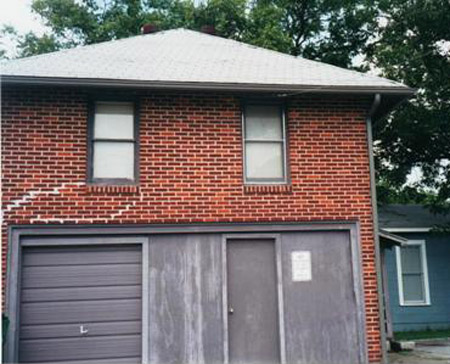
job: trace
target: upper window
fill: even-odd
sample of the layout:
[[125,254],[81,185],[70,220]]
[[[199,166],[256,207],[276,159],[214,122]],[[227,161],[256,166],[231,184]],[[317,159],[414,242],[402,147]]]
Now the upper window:
[[245,106],[244,117],[244,177],[246,183],[264,184],[279,183],[286,183],[287,179],[286,156],[286,142],[285,119],[281,105],[266,105],[250,104]]
[[136,180],[136,161],[137,135],[134,111],[134,104],[131,102],[96,102],[93,113],[90,137],[90,155],[89,178],[91,182],[98,183],[115,183],[119,184],[134,183]]
[[426,252],[425,247],[425,241],[419,241],[411,240],[404,246],[396,248],[396,258],[397,262],[400,305],[408,305],[412,306],[417,305],[426,305],[430,304],[430,299],[428,278]]

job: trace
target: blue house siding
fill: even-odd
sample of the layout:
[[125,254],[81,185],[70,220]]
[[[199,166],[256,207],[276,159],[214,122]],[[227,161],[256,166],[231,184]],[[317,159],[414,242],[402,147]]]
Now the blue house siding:
[[450,328],[450,234],[414,233],[395,233],[411,240],[425,240],[427,257],[430,295],[431,304],[427,306],[400,306],[399,301],[396,258],[394,248],[390,249],[386,249],[386,265],[387,273],[391,315],[394,331],[407,331],[428,329],[446,329]]

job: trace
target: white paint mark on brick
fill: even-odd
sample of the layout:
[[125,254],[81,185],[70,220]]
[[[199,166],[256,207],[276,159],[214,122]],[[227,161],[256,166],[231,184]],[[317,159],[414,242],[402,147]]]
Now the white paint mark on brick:
[[[3,217],[15,209],[20,207],[35,199],[40,196],[61,195],[64,190],[84,186],[86,182],[76,182],[74,183],[64,183],[56,187],[49,189],[32,190],[25,193],[21,198],[14,200],[9,204],[6,207],[1,213],[0,217],[3,224]],[[42,218],[40,214],[35,217],[30,219],[30,223],[64,223],[68,221],[72,221],[75,223],[94,223],[94,218],[76,218],[68,217],[67,219],[63,218]],[[111,214],[110,219],[116,219],[122,216],[136,206],[138,200],[135,200],[118,210],[115,214]],[[139,199],[139,201],[143,202],[143,195],[141,192]]]
[[33,200],[40,196],[60,195],[62,190],[73,188],[85,185],[85,182],[72,182],[70,183],[64,183],[60,185],[50,189],[44,189],[46,188],[36,190],[32,190],[25,193],[21,198],[11,201],[5,208],[2,212],[1,218],[3,223],[3,217],[15,209],[20,207]]
[[[137,200],[135,200],[133,201],[125,206],[125,207],[119,210],[114,214],[111,215],[111,219],[115,219],[119,217],[124,216],[122,215],[131,209],[131,208],[136,206]],[[142,193],[140,199],[142,200]]]

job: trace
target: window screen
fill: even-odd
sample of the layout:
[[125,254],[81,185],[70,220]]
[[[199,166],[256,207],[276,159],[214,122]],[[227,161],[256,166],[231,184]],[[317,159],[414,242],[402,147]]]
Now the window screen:
[[285,182],[286,178],[285,127],[282,111],[280,105],[247,105],[245,109],[244,122],[244,128],[245,182],[251,182],[262,183]]
[[427,294],[428,285],[426,271],[426,260],[424,256],[425,252],[424,247],[424,242],[420,242],[416,243],[410,243],[406,246],[401,247],[399,250],[399,268],[401,271],[399,277],[401,288],[401,301],[405,304],[424,304],[428,303],[428,292]]
[[135,151],[136,145],[134,115],[134,104],[130,102],[97,102],[95,105],[95,110],[92,130],[91,147],[92,156],[91,161],[91,179],[95,182],[109,181],[120,182],[132,182],[135,178]]

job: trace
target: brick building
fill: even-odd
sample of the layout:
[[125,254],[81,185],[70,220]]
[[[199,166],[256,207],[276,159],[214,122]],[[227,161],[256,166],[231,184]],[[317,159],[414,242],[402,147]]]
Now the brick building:
[[24,362],[75,361],[177,363],[184,362],[253,362],[362,363],[383,361],[383,349],[374,226],[373,166],[371,159],[371,122],[389,112],[398,103],[413,93],[411,89],[394,82],[196,32],[181,29],[150,34],[12,61],[4,65],[2,79],[2,139],[3,281],[6,286],[6,311],[11,321],[6,350],[6,360]]

